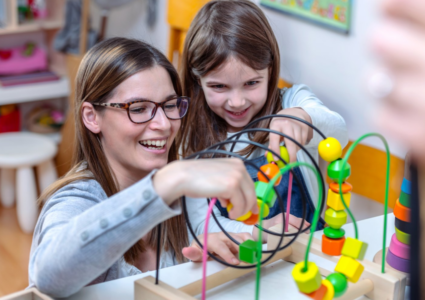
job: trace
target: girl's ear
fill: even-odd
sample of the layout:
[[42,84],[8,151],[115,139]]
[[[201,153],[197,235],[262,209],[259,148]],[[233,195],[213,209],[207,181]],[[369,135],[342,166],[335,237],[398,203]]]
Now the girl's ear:
[[98,113],[94,108],[92,104],[88,102],[84,102],[82,105],[82,119],[85,126],[88,129],[95,134],[99,134],[101,130],[100,129],[100,117]]

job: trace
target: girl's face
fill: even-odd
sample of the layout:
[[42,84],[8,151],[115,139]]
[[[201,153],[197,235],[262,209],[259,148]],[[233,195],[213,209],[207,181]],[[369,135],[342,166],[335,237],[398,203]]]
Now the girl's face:
[[239,131],[250,122],[255,115],[263,108],[267,99],[268,91],[269,69],[255,70],[245,64],[236,58],[231,57],[221,66],[217,69],[208,73],[206,76],[200,78],[200,82],[202,86],[207,103],[211,110],[226,121],[229,132],[235,132]]
[[[167,164],[169,150],[182,121],[168,119],[162,108],[158,108],[153,119],[145,123],[137,124],[130,121],[126,110],[108,107],[95,112],[102,145],[108,161],[118,178],[126,177],[130,180],[138,180],[146,175],[155,168],[160,168]],[[113,96],[106,102],[111,103],[122,103],[140,100],[149,100],[155,102],[162,102],[176,95],[170,76],[162,66],[156,66],[150,69],[142,71],[130,77],[120,84],[113,92]]]

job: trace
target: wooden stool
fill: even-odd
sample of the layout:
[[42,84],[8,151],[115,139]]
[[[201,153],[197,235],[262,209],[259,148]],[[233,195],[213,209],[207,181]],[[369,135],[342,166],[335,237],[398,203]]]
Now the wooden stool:
[[18,220],[22,230],[27,233],[31,233],[36,223],[38,215],[38,210],[36,202],[37,198],[37,191],[34,174],[32,169],[35,165],[41,192],[57,179],[57,175],[55,167],[52,160],[57,152],[57,147],[55,143],[47,137],[38,134],[22,132],[0,134],[0,196],[2,204],[6,207],[10,207],[13,205],[16,191],[17,207]]

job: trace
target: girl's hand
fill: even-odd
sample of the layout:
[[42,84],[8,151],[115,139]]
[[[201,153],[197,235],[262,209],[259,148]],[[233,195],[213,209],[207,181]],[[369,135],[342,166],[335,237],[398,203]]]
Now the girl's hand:
[[[236,255],[239,251],[239,247],[234,242],[227,238],[227,237],[224,233],[220,232],[221,233],[208,233],[208,251],[219,256],[224,259],[227,263],[236,265],[240,263]],[[182,251],[183,255],[188,259],[197,262],[202,262],[202,250],[196,242],[197,241],[193,241],[191,246],[183,248]],[[236,240],[241,243],[248,239],[252,239],[252,236],[248,233],[230,233],[231,236]],[[203,234],[198,237],[202,244],[203,240]]]
[[[282,224],[283,220],[282,213],[281,213],[268,220],[263,220],[263,228],[268,229],[278,224]],[[301,227],[302,219],[290,214],[289,217],[289,224],[298,229]],[[258,236],[259,230],[257,227],[254,227],[252,235],[254,239],[254,240],[258,240]],[[267,233],[263,231],[262,236],[262,240],[263,242],[267,242]],[[306,228],[311,224],[306,221],[305,220],[303,227],[304,230]]]
[[170,204],[180,197],[184,195],[195,198],[207,198],[217,197],[223,207],[227,207],[228,203],[232,203],[233,207],[229,214],[230,218],[234,219],[245,214],[249,211],[258,214],[257,199],[253,180],[247,172],[242,160],[233,158],[224,158],[222,159],[207,159],[178,161],[174,161],[158,171],[153,178],[153,185],[159,196],[168,204]]
[[[270,129],[278,131],[287,135],[293,138],[301,144],[304,145],[308,143],[313,136],[313,130],[308,126],[298,121],[287,118],[274,118],[270,124]],[[288,139],[284,139],[280,136],[276,134],[270,134],[269,143],[269,148],[277,153],[280,153],[280,143],[284,141],[290,157],[290,162],[296,162],[296,154],[299,149],[297,145]],[[276,114],[282,114],[294,116],[304,120],[312,124],[312,121],[308,113],[307,113],[301,108],[288,108],[280,111]]]

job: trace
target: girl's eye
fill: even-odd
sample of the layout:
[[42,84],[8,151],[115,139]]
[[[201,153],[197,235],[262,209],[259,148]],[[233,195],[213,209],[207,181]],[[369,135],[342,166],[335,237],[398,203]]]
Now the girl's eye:
[[246,84],[246,85],[251,86],[252,86],[258,83],[258,81],[248,81]]
[[217,89],[221,89],[225,88],[225,85],[221,84],[217,85],[214,85],[210,87]]

